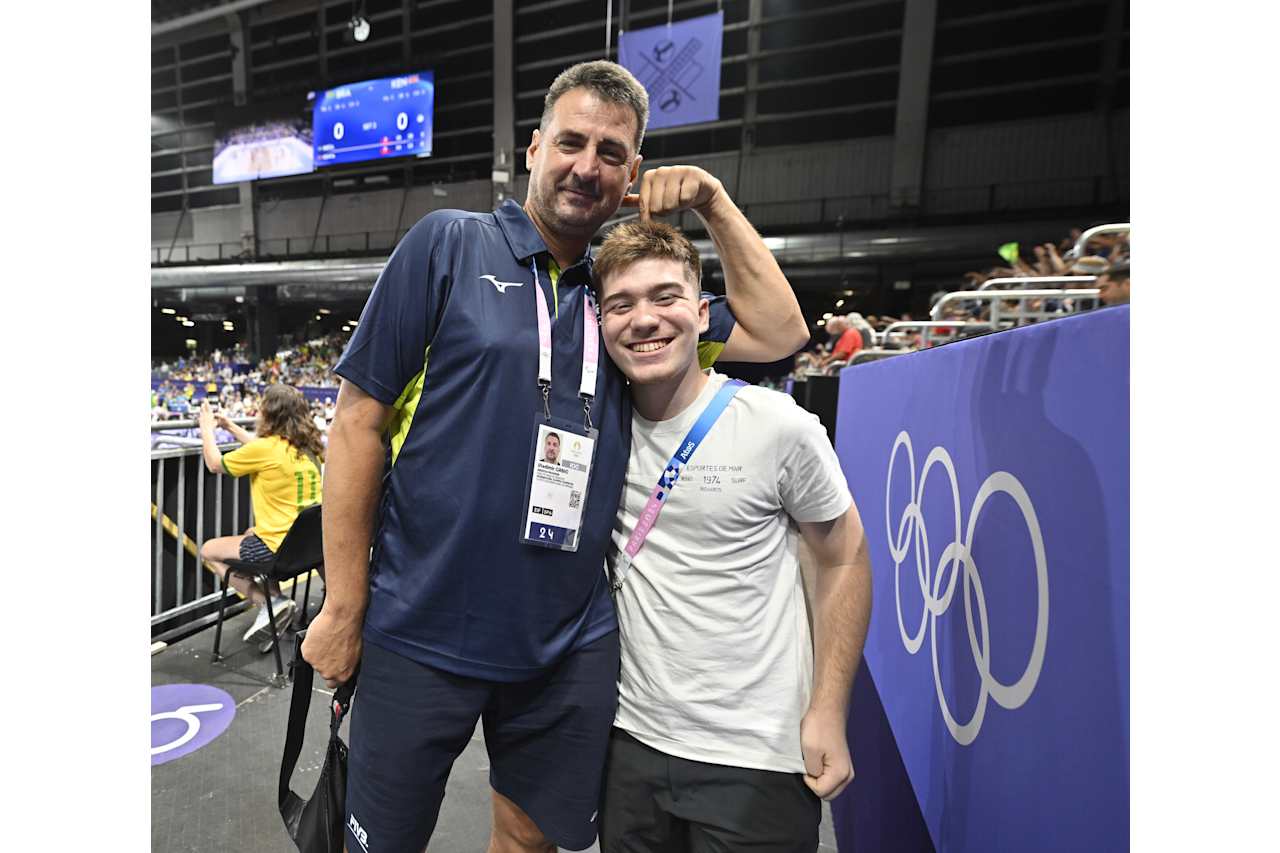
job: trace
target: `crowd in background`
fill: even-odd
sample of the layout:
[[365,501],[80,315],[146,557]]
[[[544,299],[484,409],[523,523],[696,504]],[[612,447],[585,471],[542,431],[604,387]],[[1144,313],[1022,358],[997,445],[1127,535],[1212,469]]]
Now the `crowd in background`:
[[[1006,263],[980,271],[968,271],[953,289],[936,291],[929,300],[932,307],[947,293],[977,289],[994,278],[1009,278],[1094,276],[1094,280],[1081,283],[1081,288],[1098,288],[1097,300],[1087,300],[1078,307],[1070,298],[1031,299],[1026,302],[1027,310],[1050,312],[1080,310],[1096,303],[1101,307],[1128,303],[1130,298],[1129,233],[1103,234],[1091,237],[1081,258],[1067,260],[1082,233],[1080,229],[1074,229],[1061,242],[1032,246],[1032,258],[1025,258],[1017,243],[1000,246],[998,253]],[[820,323],[810,347],[796,356],[792,378],[838,370],[862,350],[914,350],[926,345],[921,331],[911,331],[886,338],[883,334],[892,323],[913,320],[911,314],[875,316],[850,313],[825,317]],[[957,328],[934,329],[933,335],[965,337],[989,333],[994,329],[981,325],[991,320],[990,301],[953,301],[943,308],[939,319],[956,321]],[[1016,310],[1016,303],[1004,303],[1011,310]],[[974,328],[962,328],[960,324],[974,324]],[[1048,288],[1063,288],[1059,283]]]
[[328,407],[328,420],[332,419],[332,406],[338,385],[337,377],[331,373],[350,334],[340,332],[280,350],[274,357],[251,362],[242,342],[229,350],[216,349],[207,355],[196,354],[171,361],[157,360],[152,367],[151,416],[153,421],[193,419],[201,400],[208,398],[219,410],[234,418],[252,418],[258,415],[262,391],[271,384],[284,383],[295,387],[333,389],[333,394],[311,401],[313,413],[324,416]]

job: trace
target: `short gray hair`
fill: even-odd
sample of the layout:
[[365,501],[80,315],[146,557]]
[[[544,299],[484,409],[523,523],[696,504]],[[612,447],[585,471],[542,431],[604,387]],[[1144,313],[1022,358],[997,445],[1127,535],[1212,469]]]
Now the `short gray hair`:
[[600,60],[576,64],[561,72],[554,80],[546,95],[539,128],[544,133],[551,119],[555,103],[567,92],[576,88],[584,88],[592,92],[605,101],[630,107],[637,117],[637,128],[634,147],[639,151],[647,125],[649,109],[647,92],[631,72],[621,65],[610,61]]

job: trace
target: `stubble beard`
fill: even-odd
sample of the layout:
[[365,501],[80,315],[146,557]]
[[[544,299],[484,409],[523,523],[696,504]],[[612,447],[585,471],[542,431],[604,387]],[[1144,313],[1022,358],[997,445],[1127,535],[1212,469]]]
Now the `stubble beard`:
[[556,233],[569,237],[591,239],[612,213],[599,213],[596,217],[588,213],[581,214],[582,218],[568,218],[562,214],[558,208],[558,190],[553,184],[549,190],[550,199],[540,191],[531,195],[533,205],[544,225]]

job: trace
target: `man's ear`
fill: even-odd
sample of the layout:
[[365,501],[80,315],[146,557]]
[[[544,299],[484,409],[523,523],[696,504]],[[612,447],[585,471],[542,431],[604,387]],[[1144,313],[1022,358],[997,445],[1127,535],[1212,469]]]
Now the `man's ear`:
[[536,153],[539,147],[541,135],[539,129],[535,128],[532,132],[530,144],[526,150],[526,170],[531,173]]
[[630,192],[638,177],[641,165],[643,161],[643,156],[637,153],[631,168],[628,180],[628,186],[625,192]]
[[709,300],[705,297],[700,297],[698,310],[699,316],[699,334],[706,333],[709,328]]

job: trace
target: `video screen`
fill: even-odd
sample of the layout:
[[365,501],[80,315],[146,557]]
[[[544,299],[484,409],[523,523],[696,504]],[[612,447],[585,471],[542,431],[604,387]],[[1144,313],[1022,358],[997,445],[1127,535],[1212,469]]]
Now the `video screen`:
[[315,97],[313,115],[314,159],[317,167],[407,156],[425,157],[431,155],[434,94],[434,78],[432,70],[407,75],[352,83],[326,91]]
[[223,109],[215,117],[215,140],[213,160],[213,183],[223,184],[314,172],[312,121],[307,101],[302,96],[257,104]]

